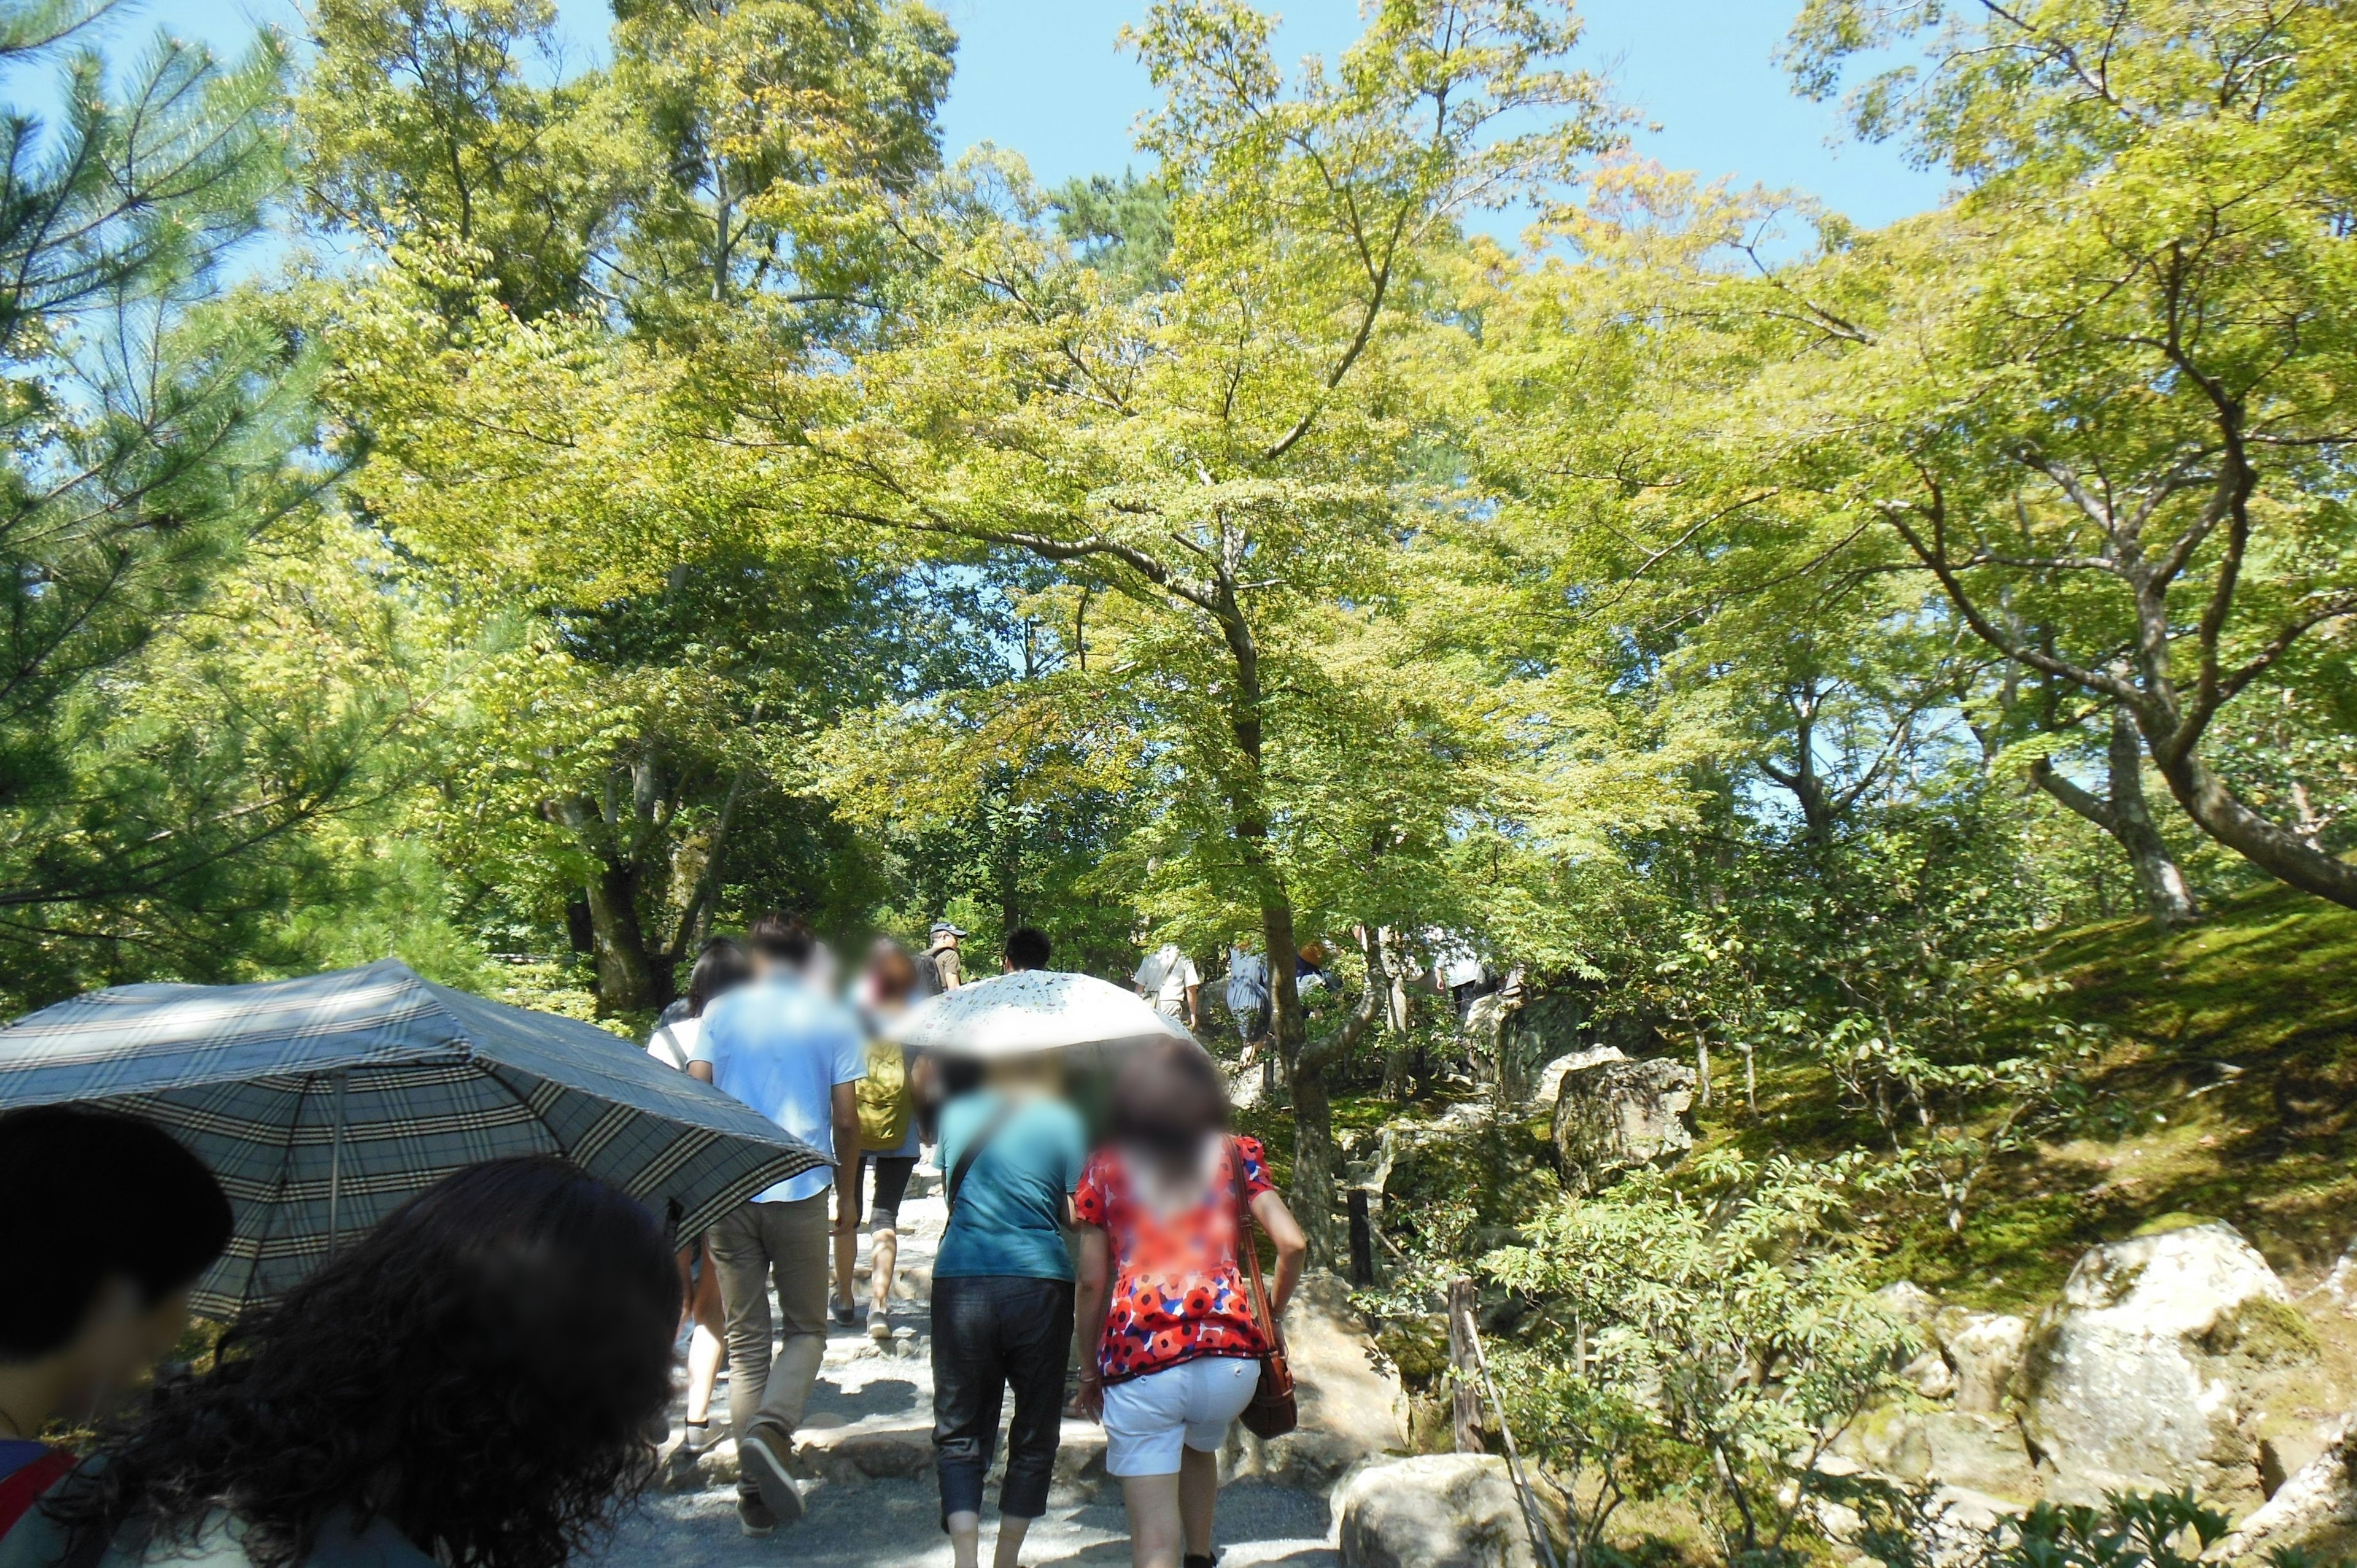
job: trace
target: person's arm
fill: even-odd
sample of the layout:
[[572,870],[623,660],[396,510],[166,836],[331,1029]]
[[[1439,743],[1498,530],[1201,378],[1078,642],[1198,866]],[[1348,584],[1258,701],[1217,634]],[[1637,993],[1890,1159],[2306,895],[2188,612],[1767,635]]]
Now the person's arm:
[[1270,1286],[1270,1311],[1273,1317],[1281,1317],[1303,1273],[1307,1251],[1306,1236],[1278,1192],[1269,1188],[1253,1197],[1250,1205],[1252,1215],[1275,1243],[1277,1256],[1274,1280]]
[[856,1188],[859,1146],[859,1127],[855,1080],[834,1083],[831,1092],[831,1137],[834,1160],[834,1181],[836,1197],[835,1230],[847,1233],[856,1230],[859,1202]]
[[1200,985],[1199,981],[1188,985],[1185,990],[1185,1001],[1189,1029],[1200,1031],[1201,1027],[1201,1017],[1200,1003]]
[[698,1059],[691,1059],[686,1069],[691,1077],[703,1083],[711,1084],[715,1082],[714,1065],[709,1060]]
[[1092,1225],[1081,1230],[1076,1283],[1075,1311],[1076,1350],[1080,1367],[1075,1408],[1089,1420],[1102,1419],[1103,1392],[1098,1358],[1106,1313],[1110,1268],[1110,1249],[1106,1231]]

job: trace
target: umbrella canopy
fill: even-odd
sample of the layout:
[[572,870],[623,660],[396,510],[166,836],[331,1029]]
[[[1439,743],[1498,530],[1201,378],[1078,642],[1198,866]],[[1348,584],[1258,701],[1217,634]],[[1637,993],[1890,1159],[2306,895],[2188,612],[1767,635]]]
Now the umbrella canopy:
[[1131,993],[1089,975],[1061,972],[1024,971],[979,980],[938,995],[903,1015],[888,1033],[896,1043],[954,1055],[989,1058],[1081,1047],[1110,1047],[1166,1038],[1192,1041],[1188,1030]]
[[172,1130],[220,1178],[236,1216],[232,1241],[193,1295],[198,1311],[221,1317],[284,1293],[346,1239],[363,1233],[404,1200],[458,1169],[496,1156],[559,1154],[677,1221],[681,1235],[694,1235],[757,1190],[829,1161],[745,1105],[656,1061],[630,1043],[584,1022],[490,1002],[425,981],[395,959],[365,966],[278,983],[224,986],[137,984],[97,992],[30,1014],[0,1029],[0,1110],[71,1101],[135,1115]]

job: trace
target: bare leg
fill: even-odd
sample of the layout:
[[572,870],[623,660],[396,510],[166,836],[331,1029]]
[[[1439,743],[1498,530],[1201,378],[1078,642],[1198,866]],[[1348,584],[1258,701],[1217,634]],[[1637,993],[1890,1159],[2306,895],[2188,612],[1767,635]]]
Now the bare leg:
[[994,1568],[1017,1568],[1020,1550],[1031,1522],[1030,1519],[1002,1516],[995,1544]]
[[871,1301],[875,1310],[880,1312],[887,1310],[890,1289],[894,1279],[897,1262],[897,1232],[891,1229],[877,1229],[872,1232],[870,1240]]
[[978,1568],[980,1516],[977,1512],[961,1511],[949,1514],[945,1522],[952,1545],[954,1568]]
[[1180,1476],[1123,1477],[1123,1492],[1132,1530],[1134,1568],[1180,1568],[1181,1546]]
[[1201,1452],[1184,1447],[1178,1482],[1178,1505],[1183,1525],[1185,1550],[1188,1556],[1205,1556],[1211,1552],[1218,1487],[1218,1455]]

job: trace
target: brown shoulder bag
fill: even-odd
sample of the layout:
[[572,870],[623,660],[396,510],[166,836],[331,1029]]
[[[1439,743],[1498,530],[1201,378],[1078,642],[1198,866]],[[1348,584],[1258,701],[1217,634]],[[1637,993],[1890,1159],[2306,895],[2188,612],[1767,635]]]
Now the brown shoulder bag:
[[1267,1301],[1256,1241],[1256,1229],[1244,1194],[1241,1151],[1231,1138],[1228,1150],[1238,1217],[1237,1245],[1249,1273],[1253,1313],[1267,1349],[1262,1356],[1258,1380],[1253,1398],[1240,1418],[1246,1429],[1265,1440],[1294,1431],[1298,1422],[1294,1380],[1285,1350],[1282,1336]]

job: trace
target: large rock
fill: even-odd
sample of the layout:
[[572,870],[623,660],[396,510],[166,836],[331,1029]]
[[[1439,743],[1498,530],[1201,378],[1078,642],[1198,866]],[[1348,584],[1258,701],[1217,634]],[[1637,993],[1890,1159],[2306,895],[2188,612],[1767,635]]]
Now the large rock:
[[2266,1502],[2240,1522],[2233,1533],[2213,1546],[2208,1555],[2218,1560],[2250,1560],[2285,1548],[2300,1550],[2316,1562],[2345,1561],[2357,1552],[2357,1421],[2344,1422],[2319,1455],[2285,1481]]
[[1693,1136],[1682,1118],[1692,1103],[1697,1080],[1694,1068],[1666,1058],[1602,1062],[1566,1072],[1562,1077],[1552,1125],[1552,1138],[1565,1187],[1575,1193],[1589,1193],[1608,1185],[1630,1168],[1675,1157],[1693,1146]]
[[1354,1466],[1403,1445],[1405,1402],[1397,1376],[1376,1369],[1373,1343],[1359,1314],[1350,1305],[1347,1284],[1331,1274],[1306,1276],[1288,1306],[1283,1324],[1289,1360],[1296,1378],[1299,1422],[1295,1432],[1265,1442],[1233,1423],[1222,1455],[1222,1477],[1257,1476],[1307,1490],[1324,1492]]
[[2006,1393],[2019,1368],[2029,1338],[2029,1325],[2018,1316],[1950,1307],[1939,1313],[1932,1325],[1942,1354],[1955,1374],[1954,1404],[1957,1411],[1991,1416],[2003,1409]]
[[[1334,1497],[1340,1552],[1343,1568],[1535,1568],[1537,1562],[1524,1515],[1504,1459],[1492,1455],[1451,1454],[1419,1456],[1365,1466],[1354,1473]],[[1560,1538],[1564,1521],[1552,1498],[1544,1501],[1544,1527]]]
[[1835,1453],[1881,1477],[1923,1487],[1956,1487],[2020,1507],[2039,1500],[2042,1488],[2018,1424],[2008,1420],[1947,1410],[1918,1411],[1887,1404],[1864,1412],[1836,1442]]
[[2042,1316],[2015,1380],[2026,1436],[2059,1501],[2095,1502],[2105,1491],[2173,1489],[2190,1484],[2208,1498],[2230,1503],[2255,1499],[2259,1489],[2258,1437],[2267,1387],[2315,1358],[2314,1339],[2271,1267],[2232,1226],[2210,1220],[2096,1248],[2082,1258],[2066,1283],[2061,1301]]

